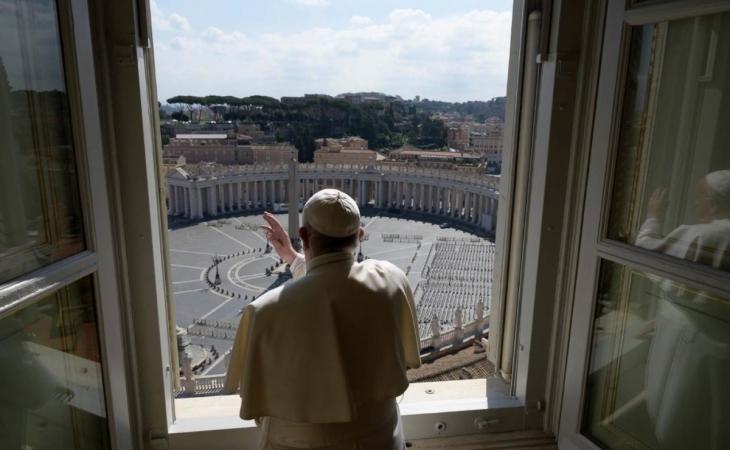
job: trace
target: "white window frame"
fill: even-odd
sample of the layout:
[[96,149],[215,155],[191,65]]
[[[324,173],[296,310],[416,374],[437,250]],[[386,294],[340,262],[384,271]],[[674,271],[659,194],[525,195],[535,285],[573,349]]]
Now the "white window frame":
[[561,449],[600,449],[598,445],[580,433],[586,392],[585,388],[591,348],[594,311],[602,261],[610,262],[677,281],[686,285],[730,298],[727,273],[613,240],[607,238],[608,215],[622,108],[624,87],[631,32],[631,27],[706,14],[730,11],[730,1],[670,1],[627,8],[623,0],[609,0],[603,42],[603,50],[591,152],[583,226],[581,233],[580,259],[571,324],[570,340],[565,385],[573,388],[564,390],[558,441]]
[[132,426],[127,387],[128,383],[125,359],[116,356],[126,354],[118,285],[118,268],[116,261],[107,186],[106,165],[94,75],[94,60],[91,44],[90,24],[86,0],[58,0],[56,4],[63,57],[63,63],[76,165],[86,249],[77,254],[43,267],[0,285],[0,317],[5,317],[30,306],[81,279],[91,277],[94,289],[94,298],[101,356],[102,376],[111,448],[135,448],[133,433],[128,432]]

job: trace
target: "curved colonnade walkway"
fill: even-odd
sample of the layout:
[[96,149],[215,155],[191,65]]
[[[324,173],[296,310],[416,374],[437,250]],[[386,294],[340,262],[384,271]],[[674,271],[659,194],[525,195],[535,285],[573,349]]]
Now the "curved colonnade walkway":
[[414,168],[406,165],[376,164],[366,165],[334,165],[312,164],[233,166],[198,165],[179,168],[168,175],[168,211],[170,215],[193,219],[212,217],[235,212],[273,208],[274,204],[286,203],[291,189],[296,189],[295,197],[300,199],[300,207],[314,192],[326,187],[334,187],[351,195],[361,207],[371,207],[384,210],[413,211],[436,217],[459,221],[487,233],[494,233],[499,196],[499,176],[467,173],[448,170]]

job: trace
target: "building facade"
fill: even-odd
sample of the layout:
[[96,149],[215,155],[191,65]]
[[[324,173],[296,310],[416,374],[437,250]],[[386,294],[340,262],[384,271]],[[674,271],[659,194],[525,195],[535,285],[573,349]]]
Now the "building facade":
[[252,136],[240,134],[236,136],[228,134],[179,134],[175,137],[170,139],[170,143],[163,148],[163,158],[167,160],[176,160],[182,156],[187,163],[193,164],[208,162],[227,165],[236,164],[279,164],[284,163],[297,153],[295,147],[287,143],[263,144],[253,144]]
[[378,152],[368,149],[368,141],[359,137],[347,137],[338,139],[328,138],[321,138],[315,140],[314,162],[320,164],[366,164],[374,162],[378,159]]

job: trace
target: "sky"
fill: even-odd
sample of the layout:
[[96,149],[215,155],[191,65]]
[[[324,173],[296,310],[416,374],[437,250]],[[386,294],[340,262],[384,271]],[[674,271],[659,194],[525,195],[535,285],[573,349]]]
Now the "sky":
[[161,102],[175,95],[268,95],[276,98],[314,93],[334,95],[345,92],[376,91],[408,98],[419,97],[447,101],[486,100],[506,94],[512,0],[429,0],[407,1],[365,0],[271,0],[265,1],[218,0],[213,2],[194,0],[151,0],[158,93]]

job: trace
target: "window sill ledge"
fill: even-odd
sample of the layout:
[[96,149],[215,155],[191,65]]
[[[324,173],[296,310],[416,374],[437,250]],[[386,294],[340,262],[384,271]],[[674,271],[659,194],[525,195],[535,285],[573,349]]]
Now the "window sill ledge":
[[[432,437],[474,433],[477,419],[486,415],[499,420],[478,431],[507,431],[521,428],[523,411],[519,401],[506,395],[507,387],[500,379],[489,379],[412,383],[399,401],[405,432],[408,439],[420,439]],[[176,420],[168,429],[169,437],[175,448],[193,448],[193,443],[204,438],[208,443],[214,434],[217,442],[226,441],[225,435],[238,435],[233,441],[241,445],[241,440],[254,443],[257,435],[256,424],[251,420],[242,420],[238,416],[241,401],[239,395],[228,395],[179,399],[175,400]],[[438,429],[435,424],[445,422],[448,427]]]

